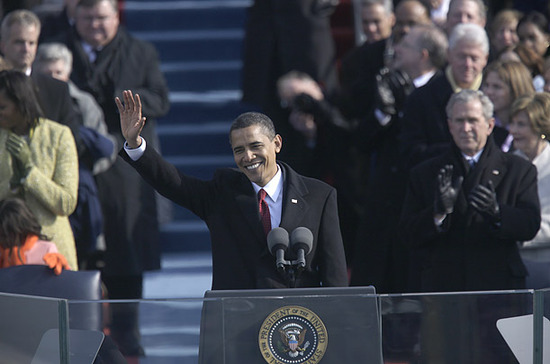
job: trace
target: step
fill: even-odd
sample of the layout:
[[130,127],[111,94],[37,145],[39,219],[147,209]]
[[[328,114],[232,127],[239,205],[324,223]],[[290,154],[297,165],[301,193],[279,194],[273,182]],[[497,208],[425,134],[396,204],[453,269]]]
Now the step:
[[222,61],[184,62],[167,62],[162,64],[161,69],[165,76],[168,86],[170,90],[180,92],[185,91],[204,92],[212,90],[236,90],[241,88],[241,76],[242,62],[238,60]]
[[164,117],[159,118],[158,125],[179,125],[202,124],[215,120],[231,122],[239,115],[244,112],[253,110],[240,102],[241,94],[241,90],[217,90],[219,91],[201,92],[170,92],[170,98],[171,106],[169,112]]
[[156,128],[162,147],[162,153],[165,157],[169,156],[186,155],[195,155],[199,153],[206,155],[231,155],[231,149],[228,138],[228,133],[230,126],[230,122],[211,122],[203,124],[183,125],[162,125]]
[[123,20],[124,24],[131,32],[154,29],[158,30],[209,29],[242,28],[244,26],[246,15],[246,8],[250,5],[251,1],[146,1],[148,2],[127,1],[124,6],[123,15]]
[[244,35],[244,30],[239,28],[234,29],[217,30],[175,31],[163,31],[131,32],[137,38],[151,42],[156,48],[162,62],[201,61],[232,60],[240,60],[242,57],[242,46]]
[[161,225],[160,232],[161,250],[164,252],[179,252],[183,251],[190,252],[200,252],[211,251],[210,237],[208,229],[206,225],[203,221],[200,220],[196,221],[177,221],[170,223]]

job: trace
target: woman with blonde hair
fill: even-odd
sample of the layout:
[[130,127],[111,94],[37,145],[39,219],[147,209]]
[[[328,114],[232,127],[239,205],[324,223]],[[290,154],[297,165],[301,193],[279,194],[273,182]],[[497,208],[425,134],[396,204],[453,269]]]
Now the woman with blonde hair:
[[520,253],[529,271],[528,282],[539,282],[529,288],[541,288],[539,284],[547,287],[550,282],[550,151],[548,138],[550,134],[550,94],[542,92],[531,95],[522,96],[513,103],[511,109],[511,122],[509,128],[514,138],[515,153],[520,155],[531,161],[536,166],[538,173],[538,189],[541,211],[541,226],[535,238],[530,241],[523,242]]
[[494,107],[495,127],[493,133],[495,141],[503,151],[509,151],[512,143],[512,137],[507,130],[510,119],[510,105],[519,97],[523,95],[534,94],[535,90],[533,86],[531,74],[525,65],[517,61],[502,61],[498,60],[489,64],[485,69],[481,89],[489,98],[492,102]]

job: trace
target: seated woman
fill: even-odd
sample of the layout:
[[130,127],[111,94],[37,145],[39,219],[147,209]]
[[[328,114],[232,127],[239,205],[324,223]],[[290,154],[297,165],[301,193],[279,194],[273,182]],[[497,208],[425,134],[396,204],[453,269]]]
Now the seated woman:
[[514,138],[515,153],[523,156],[528,159],[537,167],[538,175],[538,189],[541,211],[541,223],[539,231],[533,240],[524,242],[521,247],[520,253],[529,271],[528,281],[536,282],[542,286],[537,287],[531,286],[526,288],[541,288],[550,284],[550,151],[548,138],[550,134],[550,118],[548,114],[550,107],[550,94],[544,92],[520,97],[511,106],[511,121],[509,129]]
[[47,265],[54,270],[55,274],[59,275],[63,269],[70,269],[64,256],[59,253],[55,244],[49,241],[41,232],[41,227],[36,218],[26,205],[24,201],[18,198],[8,198],[0,202],[0,268],[26,264],[38,264]]

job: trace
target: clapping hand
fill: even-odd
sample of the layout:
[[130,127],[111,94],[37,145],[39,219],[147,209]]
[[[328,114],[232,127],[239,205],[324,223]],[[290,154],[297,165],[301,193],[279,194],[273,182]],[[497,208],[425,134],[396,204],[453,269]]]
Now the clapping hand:
[[124,106],[118,97],[115,98],[115,102],[117,106],[120,115],[121,131],[130,148],[138,148],[141,144],[141,139],[140,134],[145,124],[146,118],[142,116],[142,108],[140,96],[137,94],[134,96],[130,90],[125,90],[123,92]]
[[500,210],[495,190],[492,181],[488,181],[488,187],[481,185],[476,185],[470,194],[469,199],[469,203],[470,205],[493,223],[497,223],[500,222]]
[[463,178],[462,176],[458,177],[452,184],[453,165],[445,165],[439,172],[437,177],[438,183],[436,190],[434,205],[434,212],[436,216],[446,215],[452,213],[454,209],[454,205],[458,196],[462,184]]

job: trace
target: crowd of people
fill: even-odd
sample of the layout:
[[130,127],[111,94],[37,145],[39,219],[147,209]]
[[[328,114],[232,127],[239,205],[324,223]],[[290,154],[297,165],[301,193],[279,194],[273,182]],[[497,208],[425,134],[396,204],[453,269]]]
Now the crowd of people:
[[[362,0],[359,10],[365,40],[337,61],[329,20],[338,2],[309,0],[255,1],[248,11],[243,58],[243,102],[260,111],[237,115],[228,134],[237,169],[219,170],[209,182],[182,173],[162,159],[154,122],[169,110],[168,89],[154,45],[131,36],[121,25],[117,0],[65,0],[62,13],[41,19],[29,9],[5,9],[1,25],[0,118],[0,264],[4,266],[43,261],[56,269],[100,269],[110,299],[138,299],[142,297],[143,271],[160,268],[158,204],[155,191],[193,211],[207,223],[211,234],[213,261],[213,289],[273,288],[289,286],[289,273],[278,270],[266,243],[270,228],[310,228],[314,240],[292,284],[298,287],[372,285],[381,293],[537,288],[550,282],[550,210],[548,173],[550,126],[550,33],[547,9],[511,3],[499,8],[482,0]],[[113,306],[110,332],[124,355],[142,355],[137,322],[137,306],[126,305],[121,313]],[[4,211],[20,211],[26,228],[13,232]]]
[[[277,110],[259,105],[273,120],[284,139],[292,138],[292,149],[300,142],[300,153],[281,154],[280,158],[296,168],[298,172],[326,181],[337,189],[342,232],[351,285],[374,285],[379,292],[397,292],[501,289],[526,287],[525,282],[548,282],[550,268],[542,278],[537,271],[529,269],[535,253],[533,239],[539,228],[544,232],[545,216],[540,214],[536,190],[540,196],[540,210],[545,209],[541,183],[533,183],[533,169],[529,169],[529,196],[531,213],[522,213],[528,220],[499,221],[497,229],[485,216],[489,196],[495,196],[493,208],[498,205],[498,218],[505,218],[510,209],[524,209],[518,195],[506,196],[511,182],[502,184],[510,172],[521,175],[516,169],[522,162],[516,155],[526,157],[514,137],[522,138],[522,134],[514,135],[512,124],[514,102],[526,96],[539,98],[547,88],[550,48],[549,9],[534,3],[489,4],[480,0],[455,0],[439,2],[416,0],[363,0],[359,9],[365,41],[334,62],[340,84],[326,88],[324,79],[306,68],[292,67],[293,54],[284,54],[279,63],[278,98],[272,100],[271,105],[284,105]],[[481,132],[475,128],[464,127],[463,137],[454,127],[448,100],[465,90],[480,90],[484,96],[475,102],[468,100],[457,103],[469,105],[480,103],[484,112],[491,106],[491,114],[476,115],[488,123],[490,134],[475,153],[483,161],[503,158],[511,161],[506,173],[494,164],[482,163],[476,167],[476,177],[468,177],[465,166],[451,158],[453,167],[450,171],[443,164],[428,170],[426,164],[460,147],[461,138],[473,137]],[[421,215],[417,209],[410,211],[415,178],[420,178],[424,203],[431,208],[432,221],[425,224],[416,221]],[[435,219],[434,204],[442,190],[453,192],[452,206],[463,204],[464,211],[452,209],[441,221]],[[434,280],[445,276],[437,268],[455,269],[460,281],[447,280],[435,285]],[[487,268],[488,281],[467,279],[468,275],[479,274]],[[452,243],[456,228],[462,232],[468,242]],[[541,131],[538,146],[547,146],[546,134]],[[244,84],[246,94],[252,94],[254,90],[250,84]],[[498,264],[494,262],[500,248],[502,257]],[[506,229],[512,226],[515,233],[508,237]],[[451,185],[440,186],[439,179],[447,181]],[[446,16],[441,19],[441,9],[447,9]],[[495,158],[496,150],[506,154]],[[531,250],[530,261],[524,256]],[[445,168],[444,177],[438,172]],[[484,241],[482,246],[473,242]]]

